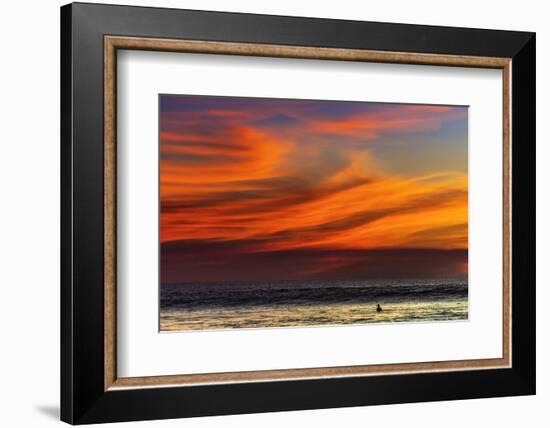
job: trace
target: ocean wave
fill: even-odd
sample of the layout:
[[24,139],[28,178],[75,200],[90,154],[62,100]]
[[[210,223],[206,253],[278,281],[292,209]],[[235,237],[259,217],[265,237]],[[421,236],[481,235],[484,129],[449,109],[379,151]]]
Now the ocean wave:
[[431,301],[468,298],[468,288],[467,281],[461,280],[447,281],[413,281],[409,282],[395,281],[385,285],[381,283],[361,283],[357,281],[349,282],[341,281],[332,284],[327,282],[319,283],[293,283],[289,282],[258,284],[249,284],[237,286],[233,286],[226,284],[191,284],[161,285],[160,305],[162,310],[195,310],[223,308],[322,305],[336,305],[354,303],[360,304],[369,303]]

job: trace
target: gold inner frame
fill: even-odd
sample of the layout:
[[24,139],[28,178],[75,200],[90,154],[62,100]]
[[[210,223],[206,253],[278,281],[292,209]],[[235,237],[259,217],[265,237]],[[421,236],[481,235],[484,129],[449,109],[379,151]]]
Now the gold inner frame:
[[[329,48],[222,42],[105,36],[104,41],[104,390],[114,389],[173,386],[189,386],[201,384],[209,384],[321,378],[353,377],[373,375],[503,368],[511,367],[511,183],[512,176],[511,155],[511,58],[505,58],[411,53]],[[370,365],[215,373],[121,378],[117,376],[116,265],[116,191],[117,185],[116,152],[116,127],[117,49],[251,56],[409,64],[502,69],[503,93],[503,320],[502,326],[503,344],[502,358]]]

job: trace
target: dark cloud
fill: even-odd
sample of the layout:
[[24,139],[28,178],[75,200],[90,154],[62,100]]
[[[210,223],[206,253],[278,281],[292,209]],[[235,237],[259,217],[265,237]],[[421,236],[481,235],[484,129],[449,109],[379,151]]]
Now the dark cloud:
[[339,279],[400,278],[455,277],[464,275],[464,266],[467,262],[467,250],[413,249],[341,250],[303,249],[268,251],[254,251],[257,240],[223,241],[188,240],[165,243],[161,245],[161,257],[163,261],[161,272],[161,283],[229,281],[241,281]]
[[301,122],[295,117],[280,113],[269,117],[261,119],[256,121],[255,124],[259,126],[275,127],[282,126],[291,126]]

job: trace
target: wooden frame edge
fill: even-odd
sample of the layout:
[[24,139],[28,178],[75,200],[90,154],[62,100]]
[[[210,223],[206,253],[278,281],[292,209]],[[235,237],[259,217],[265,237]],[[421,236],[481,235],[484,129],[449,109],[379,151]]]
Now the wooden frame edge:
[[136,377],[119,378],[110,386],[110,390],[180,386],[193,386],[215,384],[240,383],[270,381],[289,381],[307,379],[358,377],[381,375],[396,375],[427,372],[462,371],[473,369],[494,369],[507,367],[501,357],[496,359],[472,360],[464,360],[437,362],[366,365],[334,367],[309,368],[303,369],[288,369],[253,371],[180,375]]
[[[487,369],[510,368],[512,359],[511,280],[511,186],[512,181],[511,148],[511,89],[512,75],[511,58],[429,54],[348,49],[187,40],[110,36],[106,35],[104,39],[104,270],[104,391],[124,389],[270,381],[286,381],[319,378],[355,377],[429,372],[460,371],[475,369]],[[502,69],[503,75],[503,357],[494,359],[485,359],[334,367],[177,375],[117,378],[116,347],[116,57],[117,49],[144,50],[195,53],[351,61]]]
[[104,389],[106,390],[115,382],[117,370],[116,351],[116,230],[117,225],[116,218],[116,182],[116,103],[116,47],[105,39],[104,48],[104,176]]
[[110,36],[108,35],[104,37],[105,46],[109,45],[113,49],[122,49],[195,53],[287,58],[374,62],[425,65],[437,65],[484,68],[503,68],[510,62],[510,58],[439,54],[433,54],[355,49],[333,48],[247,43],[186,40],[134,37]]

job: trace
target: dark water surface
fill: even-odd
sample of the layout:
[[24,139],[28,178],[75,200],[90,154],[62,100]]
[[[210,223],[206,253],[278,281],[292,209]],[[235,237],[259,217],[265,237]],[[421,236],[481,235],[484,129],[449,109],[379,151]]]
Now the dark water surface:
[[[468,319],[468,284],[466,279],[444,279],[440,280],[345,281],[285,281],[258,283],[238,283],[163,284],[160,291],[161,331],[240,328],[301,326],[387,322],[455,320]],[[376,304],[382,305],[383,312],[376,312]]]

